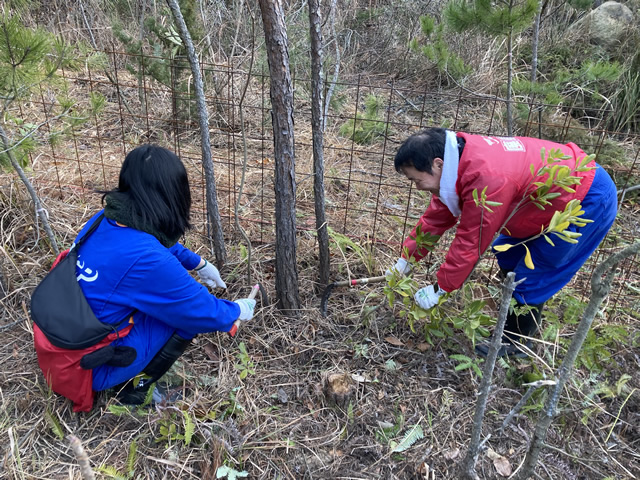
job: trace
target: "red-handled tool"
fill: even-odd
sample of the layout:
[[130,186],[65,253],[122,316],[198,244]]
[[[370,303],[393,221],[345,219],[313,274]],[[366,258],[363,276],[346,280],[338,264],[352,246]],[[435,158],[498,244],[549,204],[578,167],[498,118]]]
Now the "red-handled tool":
[[364,278],[347,280],[335,282],[328,285],[323,293],[321,300],[320,307],[321,313],[323,317],[327,317],[327,306],[328,300],[332,292],[335,287],[348,286],[353,286],[363,284],[374,283],[381,282],[386,280],[386,276],[378,276],[376,277]]
[[[233,325],[229,333],[230,336],[233,337],[235,336],[238,330],[241,320],[236,320]],[[250,299],[255,299],[255,298],[257,294],[260,290],[260,285],[256,284],[252,289],[248,297]]]

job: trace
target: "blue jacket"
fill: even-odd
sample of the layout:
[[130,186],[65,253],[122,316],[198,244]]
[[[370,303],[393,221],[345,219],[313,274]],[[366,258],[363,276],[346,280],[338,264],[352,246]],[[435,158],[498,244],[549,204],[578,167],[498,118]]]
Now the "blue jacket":
[[[79,284],[96,317],[103,322],[116,324],[128,318],[133,313],[134,326],[129,335],[113,343],[136,348],[138,357],[130,367],[111,367],[105,366],[94,369],[94,390],[101,390],[118,384],[138,374],[175,331],[188,338],[200,333],[219,331],[228,332],[240,313],[239,306],[233,302],[216,298],[201,284],[196,281],[187,271],[195,268],[201,260],[199,256],[179,244],[167,249],[154,236],[132,228],[118,226],[115,221],[104,218],[99,226],[79,247],[76,271]],[[101,212],[97,213],[78,234],[79,239]]]

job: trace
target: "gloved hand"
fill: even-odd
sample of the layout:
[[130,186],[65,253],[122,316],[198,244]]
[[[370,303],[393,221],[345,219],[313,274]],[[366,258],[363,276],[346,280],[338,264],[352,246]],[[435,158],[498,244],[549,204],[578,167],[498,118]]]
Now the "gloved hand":
[[406,259],[400,257],[392,268],[386,270],[385,276],[389,276],[396,272],[402,276],[403,276],[411,272],[412,267]]
[[443,290],[439,288],[436,283],[437,290],[436,291],[433,285],[431,285],[419,289],[414,296],[415,301],[422,309],[427,310],[437,305],[441,296],[447,293]]
[[204,265],[196,270],[197,273],[202,281],[213,288],[218,287],[223,288],[227,288],[226,283],[223,281],[217,268],[206,260],[205,261]]
[[248,298],[243,298],[235,301],[234,302],[239,305],[240,309],[240,314],[237,320],[247,321],[252,319],[254,314],[254,310],[256,305],[256,300]]

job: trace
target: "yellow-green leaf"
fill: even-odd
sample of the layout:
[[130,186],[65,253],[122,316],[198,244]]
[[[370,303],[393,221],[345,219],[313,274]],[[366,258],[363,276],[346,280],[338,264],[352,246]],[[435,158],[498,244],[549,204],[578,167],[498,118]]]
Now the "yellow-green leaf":
[[499,245],[493,246],[493,249],[499,252],[503,252],[508,250],[514,245],[508,244],[502,244],[504,245]]
[[524,246],[526,250],[525,260],[525,264],[527,267],[528,268],[532,270],[535,269],[532,259],[531,254],[527,246],[525,244]]
[[544,238],[550,245],[555,247],[555,245],[552,241],[547,235],[543,235]]

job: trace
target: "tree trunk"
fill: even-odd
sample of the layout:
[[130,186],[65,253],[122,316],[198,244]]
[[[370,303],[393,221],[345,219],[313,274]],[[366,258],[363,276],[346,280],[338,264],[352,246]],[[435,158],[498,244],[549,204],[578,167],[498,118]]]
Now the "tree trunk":
[[324,179],[323,136],[324,127],[323,110],[323,73],[322,69],[323,57],[323,41],[321,27],[321,18],[319,6],[319,0],[308,0],[311,47],[312,93],[312,126],[314,169],[314,200],[319,256],[319,283],[322,288],[326,287],[329,282],[330,263],[329,258],[329,240],[325,212]]
[[285,21],[281,2],[272,0],[259,0],[265,35],[265,42],[270,73],[270,92],[274,141],[275,171],[276,264],[276,292],[279,309],[295,316],[300,307],[297,270],[296,265],[296,218],[295,214],[296,198],[293,109],[293,93],[288,53]]
[[531,72],[530,79],[532,83],[535,83],[537,79],[538,51],[539,41],[539,37],[541,18],[543,0],[538,0],[538,8],[535,19],[534,25],[534,29],[532,43],[532,55]]
[[202,160],[205,173],[208,220],[210,224],[217,267],[222,268],[227,260],[221,219],[218,206],[213,162],[212,160],[207,107],[205,101],[203,82],[198,60],[191,37],[181,12],[177,0],[166,0],[171,10],[179,32],[186,49],[194,80],[195,95],[199,116],[199,122],[201,138]]

